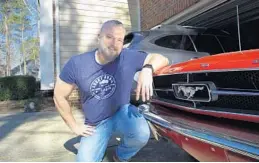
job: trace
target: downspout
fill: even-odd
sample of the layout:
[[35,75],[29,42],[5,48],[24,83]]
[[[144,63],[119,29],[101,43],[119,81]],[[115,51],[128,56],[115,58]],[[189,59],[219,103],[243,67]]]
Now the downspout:
[[58,77],[60,73],[60,45],[59,38],[60,40],[59,33],[59,0],[55,0],[55,19],[56,23],[55,21],[56,39],[56,50],[55,48],[56,56],[56,77]]

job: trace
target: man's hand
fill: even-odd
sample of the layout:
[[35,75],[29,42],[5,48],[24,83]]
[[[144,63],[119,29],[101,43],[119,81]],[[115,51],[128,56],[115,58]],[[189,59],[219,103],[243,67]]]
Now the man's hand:
[[94,131],[95,133],[95,128],[94,126],[86,125],[76,125],[73,129],[72,127],[72,131],[77,135],[78,135],[86,137],[93,135]]
[[139,75],[139,77],[137,83],[138,83],[136,91],[136,100],[139,100],[140,94],[141,92],[142,100],[144,103],[145,101],[150,99],[151,96],[153,96],[153,78],[152,69],[148,68],[143,68]]

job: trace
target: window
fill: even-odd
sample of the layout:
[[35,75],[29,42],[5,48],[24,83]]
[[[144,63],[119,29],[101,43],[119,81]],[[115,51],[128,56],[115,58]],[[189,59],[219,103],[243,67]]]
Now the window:
[[198,52],[206,52],[212,54],[210,55],[221,53],[223,53],[223,50],[220,45],[218,41],[215,37],[216,36],[210,35],[196,35],[194,36],[194,35],[190,37],[193,39],[193,40]]
[[161,38],[160,38],[154,42],[156,45],[167,48],[174,49],[179,49],[181,48],[182,36],[183,35],[168,35],[170,36],[165,36]]
[[185,36],[184,39],[183,43],[184,42],[182,45],[184,46],[180,49],[183,49],[189,51],[196,51],[194,48],[193,44],[189,37],[187,36]]
[[173,49],[179,49],[191,51],[195,51],[195,50],[191,41],[188,36],[184,35],[168,35],[170,36],[166,36],[159,39],[155,41],[155,44],[162,47]]

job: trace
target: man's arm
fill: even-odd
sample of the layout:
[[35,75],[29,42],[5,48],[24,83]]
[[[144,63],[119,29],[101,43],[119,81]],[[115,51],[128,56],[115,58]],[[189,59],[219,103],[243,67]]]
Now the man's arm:
[[[136,91],[136,100],[139,100],[140,94],[141,92],[142,100],[142,101],[146,102],[146,98],[148,101],[152,95],[153,97],[153,78],[152,69],[147,67],[142,69],[139,75],[138,81],[138,85]],[[159,54],[148,54],[144,62],[143,66],[147,64],[153,65],[152,66],[154,71],[156,71],[168,65],[169,64],[169,60],[165,57]]]
[[143,66],[147,64],[151,64],[153,67],[154,71],[156,71],[168,65],[169,63],[169,62],[168,58],[164,57],[163,55],[154,53],[149,53],[151,54],[148,54],[144,62]]
[[72,110],[67,99],[73,90],[75,86],[73,84],[69,84],[63,81],[59,78],[58,78],[56,82],[55,88],[54,91],[54,97],[53,97],[56,107],[60,114],[63,119],[72,131],[78,135],[87,136],[92,134],[94,130],[95,129],[91,126],[89,126],[83,125],[84,126],[77,125],[77,124],[72,113]]

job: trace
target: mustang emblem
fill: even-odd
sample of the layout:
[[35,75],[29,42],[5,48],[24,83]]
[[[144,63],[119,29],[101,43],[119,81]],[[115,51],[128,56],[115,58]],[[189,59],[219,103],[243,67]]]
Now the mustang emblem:
[[195,93],[199,90],[203,90],[204,88],[204,86],[198,87],[193,87],[179,86],[178,89],[178,93],[180,93],[182,91],[185,97],[187,97],[187,99],[189,99],[193,97]]

